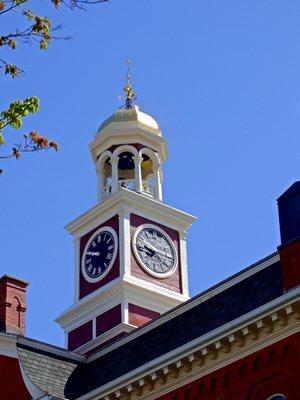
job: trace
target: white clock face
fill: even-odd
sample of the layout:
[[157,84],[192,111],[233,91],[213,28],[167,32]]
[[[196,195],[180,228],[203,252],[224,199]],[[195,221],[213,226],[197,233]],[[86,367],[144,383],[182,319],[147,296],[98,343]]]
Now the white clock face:
[[115,260],[117,252],[117,248],[118,244],[116,232],[110,227],[102,227],[93,234],[87,243],[84,250],[82,257],[81,269],[84,276],[87,281],[92,283],[97,282],[104,278],[110,270]]
[[135,233],[133,241],[133,249],[136,256],[142,267],[150,274],[159,278],[164,278],[173,274],[177,267],[177,253],[172,240],[161,228],[151,224],[145,224],[138,228]]

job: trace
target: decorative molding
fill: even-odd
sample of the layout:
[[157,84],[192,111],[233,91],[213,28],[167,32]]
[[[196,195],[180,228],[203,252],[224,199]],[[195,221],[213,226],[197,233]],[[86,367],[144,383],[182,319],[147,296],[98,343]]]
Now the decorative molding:
[[[287,301],[288,296],[282,296],[282,303],[261,313],[261,308],[257,310],[257,314],[248,319],[248,322],[236,327],[234,323],[228,324],[232,327],[231,331],[225,328],[209,340],[202,340],[198,345],[194,345],[193,341],[186,346],[176,349],[171,356],[155,360],[155,364],[151,362],[119,379],[104,386],[82,397],[78,400],[85,400],[104,399],[113,400],[117,398],[124,399],[134,399],[138,395],[139,400],[145,399],[151,400],[194,380],[232,363],[269,345],[295,333],[300,332],[300,290],[297,297]],[[118,398],[117,393],[122,393]]]
[[80,239],[78,238],[74,238],[73,242],[74,244],[75,263],[74,274],[74,300],[75,304],[79,299],[80,295],[79,279],[80,273]]
[[166,226],[179,231],[186,229],[193,223],[196,217],[171,207],[161,202],[150,197],[145,196],[124,188],[111,195],[100,203],[95,206],[81,216],[70,223],[65,227],[70,233],[76,237],[81,237],[90,231],[106,221],[111,217],[115,215],[124,208],[128,209],[130,212],[149,218],[155,222],[162,223]]
[[120,276],[122,277],[127,274],[130,274],[130,217],[130,212],[125,208],[124,208],[118,212],[119,217],[119,234],[120,250],[119,254],[120,262]]
[[76,347],[76,352],[80,354],[83,354],[87,353],[97,347],[113,338],[119,334],[125,332],[130,332],[135,328],[130,326],[127,324],[121,323],[106,332],[96,337],[92,340],[77,348]]

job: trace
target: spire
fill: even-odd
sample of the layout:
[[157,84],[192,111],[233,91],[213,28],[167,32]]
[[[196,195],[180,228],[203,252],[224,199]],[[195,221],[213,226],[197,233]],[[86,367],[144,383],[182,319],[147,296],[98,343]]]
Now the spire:
[[126,94],[126,98],[125,107],[127,109],[132,109],[133,107],[132,103],[135,98],[135,94],[132,88],[131,83],[131,78],[130,67],[131,61],[128,57],[127,62],[127,67],[126,82],[126,86],[122,89],[124,90]]

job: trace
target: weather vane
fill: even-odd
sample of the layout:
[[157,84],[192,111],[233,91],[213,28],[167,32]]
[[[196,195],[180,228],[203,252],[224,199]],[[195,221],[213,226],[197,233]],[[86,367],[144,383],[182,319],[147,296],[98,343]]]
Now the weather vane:
[[127,67],[126,82],[126,86],[122,89],[124,90],[126,94],[126,98],[125,107],[127,109],[132,109],[133,107],[132,101],[133,103],[133,101],[136,97],[131,85],[131,76],[130,69],[131,61],[128,57],[127,62]]

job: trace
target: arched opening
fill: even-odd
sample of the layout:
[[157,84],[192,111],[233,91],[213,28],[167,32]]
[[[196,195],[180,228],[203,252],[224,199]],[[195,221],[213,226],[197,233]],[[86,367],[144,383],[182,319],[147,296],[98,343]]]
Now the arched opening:
[[112,173],[111,158],[108,156],[103,162],[101,170],[101,176],[103,183],[103,188],[102,197],[105,198],[111,194],[112,190]]
[[141,170],[142,178],[142,191],[150,195],[155,196],[156,194],[156,178],[154,168],[153,160],[146,154],[142,154]]
[[135,190],[135,165],[134,156],[131,152],[127,151],[125,151],[118,155],[118,188],[119,188],[123,187],[131,190]]
[[162,201],[162,194],[161,185],[162,179],[160,167],[160,163],[157,155],[154,151],[148,148],[144,148],[140,151],[141,165],[141,169],[142,191],[143,193],[156,198]]
[[287,399],[284,395],[280,394],[275,394],[273,395],[267,399],[265,400],[287,400]]

